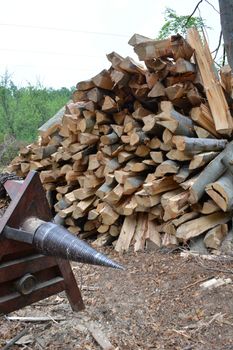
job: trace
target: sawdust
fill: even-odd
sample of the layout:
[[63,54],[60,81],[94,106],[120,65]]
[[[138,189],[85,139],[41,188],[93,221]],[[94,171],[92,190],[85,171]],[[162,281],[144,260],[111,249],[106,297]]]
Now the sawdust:
[[[24,328],[28,329],[26,337],[22,338],[21,344],[12,346],[11,349],[79,349],[96,350],[101,349],[87,329],[88,322],[96,322],[100,328],[116,349],[123,350],[169,349],[184,350],[196,349],[201,350],[228,350],[233,349],[233,284],[228,284],[212,289],[203,290],[199,285],[204,281],[214,277],[228,277],[233,278],[233,262],[231,258],[225,259],[221,257],[214,260],[207,261],[191,256],[187,258],[181,257],[179,253],[159,253],[155,252],[137,253],[129,253],[120,257],[108,247],[103,251],[127,267],[127,271],[121,271],[73,263],[73,268],[78,282],[81,287],[86,310],[79,313],[72,313],[64,292],[49,298],[11,314],[23,316],[50,316],[52,320],[41,323],[30,323],[15,321],[9,321],[5,316],[0,319],[0,345],[2,346]],[[55,317],[64,317],[64,321],[54,321]]]

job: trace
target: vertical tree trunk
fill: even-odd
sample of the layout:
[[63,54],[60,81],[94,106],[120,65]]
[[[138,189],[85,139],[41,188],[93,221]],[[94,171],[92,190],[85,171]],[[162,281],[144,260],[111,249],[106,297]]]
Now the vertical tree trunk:
[[222,30],[225,48],[228,60],[228,64],[232,67],[230,68],[233,69],[233,1],[231,0],[219,0],[220,15],[221,21]]

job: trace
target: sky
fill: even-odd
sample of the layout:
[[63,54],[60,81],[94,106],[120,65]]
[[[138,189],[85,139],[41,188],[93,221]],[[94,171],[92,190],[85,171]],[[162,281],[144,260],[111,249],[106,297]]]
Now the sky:
[[[105,54],[114,51],[125,57],[130,56],[138,61],[132,47],[128,45],[128,41],[133,34],[137,33],[151,38],[155,38],[164,22],[164,12],[166,7],[170,7],[176,11],[178,15],[187,15],[191,14],[199,0],[163,0],[67,0],[63,1],[59,0],[0,0],[1,7],[0,16],[0,77],[7,70],[16,85],[21,86],[34,85],[38,82],[47,87],[58,88],[75,86],[78,81],[89,79],[110,66]],[[218,44],[220,29],[220,24],[218,0],[203,0],[195,14],[205,19],[208,26],[213,29],[207,31],[210,48],[214,50]]]

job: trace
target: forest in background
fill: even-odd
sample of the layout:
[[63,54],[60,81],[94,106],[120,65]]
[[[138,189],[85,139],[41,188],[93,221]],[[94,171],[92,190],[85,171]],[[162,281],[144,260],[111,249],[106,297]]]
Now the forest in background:
[[64,87],[57,89],[43,87],[39,82],[34,86],[29,84],[25,87],[17,87],[14,83],[9,73],[5,72],[4,76],[0,77],[0,167],[7,165],[16,154],[20,146],[31,143],[37,139],[37,129],[55,114],[71,98],[72,90]]

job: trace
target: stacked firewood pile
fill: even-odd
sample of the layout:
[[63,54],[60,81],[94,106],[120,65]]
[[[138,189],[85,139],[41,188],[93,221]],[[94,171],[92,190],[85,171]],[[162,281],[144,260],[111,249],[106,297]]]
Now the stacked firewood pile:
[[233,146],[231,139],[233,125],[229,106],[231,106],[231,72],[227,67],[221,70],[221,84],[213,69],[214,65],[206,42],[199,35],[195,29],[189,29],[187,40],[178,35],[166,40],[156,41],[136,34],[128,41],[144,64],[139,64],[129,57],[123,58],[114,52],[106,56],[112,65],[108,70],[104,70],[90,80],[78,83],[71,102],[66,105],[62,121],[52,122],[41,128],[39,142],[22,149],[19,156],[15,158],[9,168],[24,177],[30,170],[37,170],[55,212],[71,232],[83,238],[95,237],[95,245],[103,245],[113,242],[117,251],[127,251],[131,243],[136,251],[147,246],[155,249],[159,247],[174,247],[183,243],[188,243],[196,237],[201,237],[206,247],[217,250],[228,231],[233,203],[233,179],[231,169],[231,153]]

